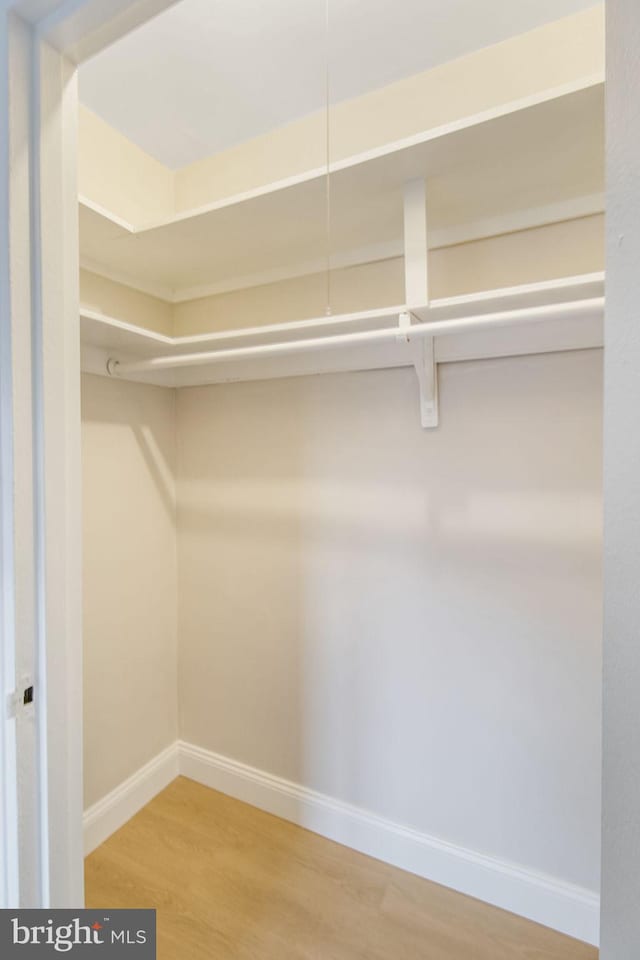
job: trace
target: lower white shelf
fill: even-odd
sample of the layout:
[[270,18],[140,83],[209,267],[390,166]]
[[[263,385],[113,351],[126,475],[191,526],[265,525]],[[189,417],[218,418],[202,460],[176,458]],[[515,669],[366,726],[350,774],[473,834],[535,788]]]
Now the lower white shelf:
[[[408,309],[401,305],[356,313],[278,324],[226,330],[186,337],[169,337],[87,310],[81,310],[82,368],[85,372],[171,387],[176,387],[409,366],[424,364],[424,353],[416,354],[416,339],[396,337],[399,316]],[[433,335],[422,326],[422,339],[429,339],[429,364],[601,347],[603,343],[604,274],[598,273],[452,298],[410,309],[415,324],[436,324]],[[498,322],[488,324],[490,314]]]

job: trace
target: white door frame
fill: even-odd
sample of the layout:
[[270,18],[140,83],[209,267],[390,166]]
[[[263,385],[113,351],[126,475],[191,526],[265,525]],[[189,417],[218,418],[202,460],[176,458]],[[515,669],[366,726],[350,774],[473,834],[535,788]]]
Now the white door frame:
[[[16,740],[16,724],[4,706],[6,694],[15,687],[15,622],[14,599],[15,570],[14,561],[14,525],[12,411],[12,368],[8,322],[10,311],[9,285],[6,281],[10,266],[9,189],[4,177],[0,174],[0,905],[5,906],[16,902],[19,896],[18,887]],[[0,170],[3,175],[9,166],[8,69],[0,71]],[[8,63],[9,44],[7,32],[0,31],[0,64]]]
[[[82,807],[82,675],[80,529],[80,433],[77,196],[76,170],[77,64],[171,4],[176,0],[0,0],[0,684],[0,773],[4,774],[0,791],[0,906],[29,905],[81,906],[83,902]],[[614,53],[635,66],[639,42],[637,6],[630,0],[609,0],[616,11],[624,11],[634,28],[619,34]],[[5,711],[5,696],[35,680],[36,696],[33,708],[18,705],[15,718]],[[634,450],[626,452],[635,425],[608,454],[608,465],[613,474],[623,463],[634,464]],[[616,870],[605,856],[605,883],[613,889]],[[618,262],[617,246],[610,242],[608,271]],[[609,611],[626,606],[625,594],[609,601]],[[623,84],[616,62],[607,81]],[[635,530],[629,530],[629,555],[635,557]],[[606,762],[611,733],[605,743],[605,775],[611,772]],[[613,807],[605,782],[605,800]],[[18,819],[20,842],[15,841]]]
[[[80,381],[77,150],[77,64],[175,2],[171,0],[0,0],[0,484],[0,600],[0,768],[3,784],[0,795],[0,906],[83,906],[82,777],[82,711]],[[24,690],[34,685],[34,704],[24,704]]]

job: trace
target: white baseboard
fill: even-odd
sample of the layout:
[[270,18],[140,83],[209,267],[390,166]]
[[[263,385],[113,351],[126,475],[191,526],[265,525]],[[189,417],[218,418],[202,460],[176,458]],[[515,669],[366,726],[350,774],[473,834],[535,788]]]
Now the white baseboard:
[[176,741],[151,760],[102,799],[85,811],[83,821],[85,856],[90,853],[125,823],[178,775],[179,759],[178,743]]
[[393,822],[294,783],[196,746],[178,740],[86,811],[84,817],[85,854],[91,852],[125,823],[179,774],[302,826],[321,835],[385,862],[595,945],[599,936],[599,898],[596,893],[539,873],[474,852]]
[[185,742],[179,742],[179,772],[184,776],[302,826],[321,835],[383,861],[597,946],[599,935],[599,897],[596,893],[557,879],[471,851],[403,826],[309,789]]

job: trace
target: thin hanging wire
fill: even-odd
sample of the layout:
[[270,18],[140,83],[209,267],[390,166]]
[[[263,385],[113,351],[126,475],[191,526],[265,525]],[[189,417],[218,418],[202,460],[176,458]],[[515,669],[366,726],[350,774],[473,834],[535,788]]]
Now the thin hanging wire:
[[331,52],[330,43],[330,0],[325,0],[325,110],[326,178],[325,182],[326,218],[325,228],[326,232],[326,313],[328,317],[332,312],[331,299],[331,176],[330,167],[331,159],[330,96],[330,56]]

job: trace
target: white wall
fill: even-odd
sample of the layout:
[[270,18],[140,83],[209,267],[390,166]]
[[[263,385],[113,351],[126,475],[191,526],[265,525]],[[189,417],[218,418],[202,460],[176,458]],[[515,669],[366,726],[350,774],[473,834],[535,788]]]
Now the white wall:
[[441,426],[436,432],[419,426],[417,387],[410,369],[185,389],[178,392],[179,691],[181,738],[447,840],[595,890],[599,890],[601,599],[601,351],[589,351],[441,366]]
[[607,216],[607,269],[605,429],[605,589],[603,825],[602,960],[623,960],[637,956],[640,942],[639,880],[640,848],[640,590],[640,433],[638,428],[640,401],[640,186],[640,9],[636,0],[609,0],[607,32],[608,107],[607,152],[608,173]]
[[[597,215],[565,221],[431,250],[429,254],[429,290],[435,299],[597,272],[604,269],[604,216]],[[317,317],[326,313],[327,282],[326,273],[317,273],[177,303],[172,306],[173,333],[178,336]],[[404,258],[393,258],[331,271],[331,300],[334,313],[345,313],[396,305],[404,301]],[[142,295],[111,282],[86,274],[80,284],[85,306],[96,305],[105,312],[142,324],[149,315],[141,310],[139,300]],[[164,317],[156,313],[155,328],[165,333]]]
[[101,799],[177,738],[175,462],[175,396],[173,391],[86,375],[82,379],[84,610],[84,731],[85,807]]

